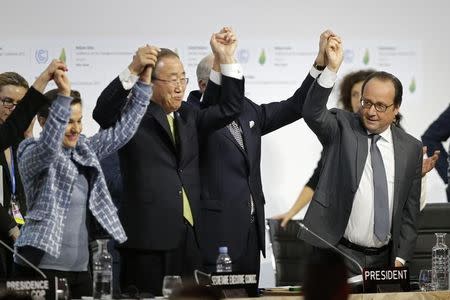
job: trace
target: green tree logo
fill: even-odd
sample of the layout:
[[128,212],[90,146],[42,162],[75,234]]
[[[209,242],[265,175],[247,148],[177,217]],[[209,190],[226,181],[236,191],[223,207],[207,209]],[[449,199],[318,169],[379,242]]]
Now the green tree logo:
[[60,60],[65,63],[66,63],[66,53],[65,48],[62,48],[59,58],[59,60]]
[[416,90],[416,82],[414,77],[413,77],[409,85],[409,89],[410,93],[414,93]]
[[368,64],[370,60],[369,50],[367,49],[366,48],[365,53],[363,58],[363,62],[365,65],[369,65]]
[[265,51],[263,48],[260,54],[259,59],[259,61],[258,59],[260,65],[264,65],[266,61],[266,56]]

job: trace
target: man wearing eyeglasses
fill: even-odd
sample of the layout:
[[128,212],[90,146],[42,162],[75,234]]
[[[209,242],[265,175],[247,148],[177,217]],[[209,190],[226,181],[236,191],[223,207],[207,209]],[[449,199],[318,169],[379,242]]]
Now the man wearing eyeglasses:
[[[305,121],[318,137],[324,148],[324,164],[317,188],[304,220],[307,227],[358,261],[362,267],[375,267],[402,266],[411,259],[417,236],[416,225],[421,187],[422,143],[393,124],[402,102],[402,84],[394,75],[384,72],[375,72],[364,81],[362,88],[361,106],[358,113],[352,113],[338,109],[327,110],[326,104],[336,79],[336,74],[343,60],[343,51],[340,37],[330,37],[326,50],[328,62],[327,67],[309,91],[303,110]],[[301,237],[316,246],[324,246],[320,242],[304,230]],[[347,263],[351,274],[361,274],[359,269],[355,264]]]
[[[36,97],[36,90],[42,92],[45,88],[47,84],[52,78],[55,70],[65,68],[64,64],[56,61],[52,61],[45,71],[38,77],[30,90],[26,80],[21,76],[14,72],[0,73],[0,164],[2,168],[2,193],[0,197],[0,239],[11,245],[18,237],[20,233],[19,226],[24,223],[24,217],[26,210],[25,196],[17,167],[16,151],[19,143],[23,140],[26,135],[26,131],[30,130],[30,123],[35,115],[39,108],[48,103],[47,99],[41,95]],[[5,251],[4,247],[0,247],[0,277],[7,278],[11,276],[13,261],[11,253]]]
[[[200,206],[199,145],[202,136],[226,125],[237,116],[241,109],[244,92],[242,72],[234,57],[236,41],[233,35],[221,32],[212,35],[210,43],[213,50],[219,54],[221,64],[230,68],[228,73],[222,72],[223,92],[217,102],[221,104],[202,110],[196,109],[182,100],[188,83],[182,62],[176,53],[167,49],[148,49],[144,47],[136,53],[137,57],[158,56],[152,76],[153,94],[146,114],[143,118],[136,134],[119,152],[120,162],[123,180],[124,197],[119,210],[119,215],[129,240],[119,248],[121,267],[120,279],[122,292],[136,288],[141,292],[161,295],[164,275],[180,275],[185,279],[192,276],[194,269],[201,269],[201,262],[197,238],[198,221]],[[100,97],[94,110],[94,119],[103,127],[108,127],[118,116],[124,102],[120,100],[122,95],[128,95],[127,86],[139,72],[131,64],[127,74],[122,74],[105,89]],[[226,44],[218,43],[223,39],[228,40]]]

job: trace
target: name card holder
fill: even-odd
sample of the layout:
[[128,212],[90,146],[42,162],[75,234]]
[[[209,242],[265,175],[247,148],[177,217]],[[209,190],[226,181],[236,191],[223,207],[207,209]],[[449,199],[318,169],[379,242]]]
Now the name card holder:
[[393,292],[410,291],[409,272],[408,267],[399,267],[397,268],[392,267],[388,268],[363,268],[363,277],[364,293]]
[[210,279],[210,285],[217,288],[221,290],[225,298],[258,297],[258,288],[257,284],[258,282],[256,274],[227,273],[212,273]]

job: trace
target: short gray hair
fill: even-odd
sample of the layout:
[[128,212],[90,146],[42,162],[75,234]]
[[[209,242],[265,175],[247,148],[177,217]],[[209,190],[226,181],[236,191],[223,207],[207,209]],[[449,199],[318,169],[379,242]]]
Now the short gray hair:
[[203,58],[199,63],[197,66],[196,73],[197,77],[197,81],[203,80],[207,81],[209,78],[213,63],[214,57],[212,53]]

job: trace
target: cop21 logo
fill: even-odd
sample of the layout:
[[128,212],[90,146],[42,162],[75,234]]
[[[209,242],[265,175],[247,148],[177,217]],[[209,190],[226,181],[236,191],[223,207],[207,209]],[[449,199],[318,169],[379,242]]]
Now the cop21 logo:
[[35,52],[35,58],[37,63],[42,64],[47,63],[48,59],[48,50],[46,49],[37,49]]

